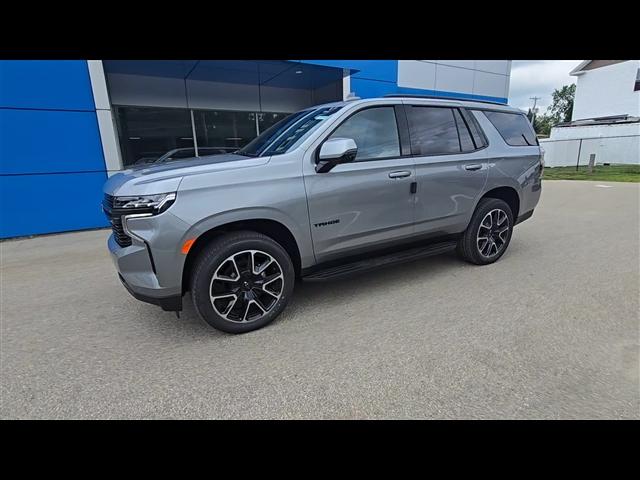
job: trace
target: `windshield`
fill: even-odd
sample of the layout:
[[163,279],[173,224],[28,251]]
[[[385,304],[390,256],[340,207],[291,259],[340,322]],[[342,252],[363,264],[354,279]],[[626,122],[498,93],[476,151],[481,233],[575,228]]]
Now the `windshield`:
[[325,120],[342,108],[341,106],[332,106],[305,110],[292,114],[275,124],[265,131],[244,147],[234,153],[253,157],[262,156],[276,155],[285,153],[303,137],[312,131]]

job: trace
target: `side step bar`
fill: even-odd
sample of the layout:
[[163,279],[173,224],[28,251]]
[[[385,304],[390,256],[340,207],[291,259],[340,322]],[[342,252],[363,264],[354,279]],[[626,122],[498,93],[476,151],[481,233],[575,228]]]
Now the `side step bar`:
[[338,279],[384,267],[408,262],[427,257],[440,254],[456,248],[456,241],[449,241],[413,248],[376,257],[336,266],[330,267],[316,271],[302,277],[303,281],[322,281]]

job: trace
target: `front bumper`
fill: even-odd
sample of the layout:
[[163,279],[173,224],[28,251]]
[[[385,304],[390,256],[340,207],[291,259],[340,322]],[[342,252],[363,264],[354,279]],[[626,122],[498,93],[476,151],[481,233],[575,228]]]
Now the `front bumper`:
[[142,294],[133,290],[131,286],[129,286],[123,276],[119,272],[118,274],[119,278],[126,290],[136,299],[151,304],[160,306],[165,311],[182,311],[182,295],[175,295],[164,297],[155,297]]
[[108,245],[114,265],[121,281],[129,293],[137,299],[149,303],[161,306],[163,310],[176,311],[182,310],[182,289],[181,282],[176,278],[169,286],[161,284],[156,270],[157,266],[148,244],[134,239],[131,246],[121,247],[116,241],[112,233],[108,240]]

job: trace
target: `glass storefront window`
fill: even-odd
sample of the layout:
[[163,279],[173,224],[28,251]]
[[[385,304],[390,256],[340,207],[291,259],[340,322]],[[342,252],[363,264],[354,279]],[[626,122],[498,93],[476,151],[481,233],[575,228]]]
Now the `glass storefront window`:
[[114,106],[123,161],[125,167],[153,162],[164,155],[173,150],[180,149],[178,155],[194,156],[194,145],[190,114],[188,109],[121,106]]
[[[291,114],[276,112],[253,112],[206,110],[125,106],[113,106],[114,109],[123,161],[125,167],[155,162],[166,162],[179,159],[233,152],[245,146],[263,132]],[[193,138],[194,128],[196,133],[197,153]]]
[[252,112],[219,111],[215,110],[208,111],[204,110],[194,110],[193,113],[198,149],[207,147],[217,149],[221,152],[229,152],[234,151],[244,146],[257,136],[256,129],[256,114]]

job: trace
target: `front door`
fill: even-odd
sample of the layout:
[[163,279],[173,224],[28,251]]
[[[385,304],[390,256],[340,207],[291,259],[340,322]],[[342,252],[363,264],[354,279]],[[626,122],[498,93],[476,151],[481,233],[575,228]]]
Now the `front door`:
[[352,138],[359,149],[354,162],[338,165],[326,173],[308,172],[305,177],[312,238],[317,262],[321,262],[383,246],[395,240],[413,235],[413,197],[410,184],[415,181],[414,161],[402,150],[396,115],[396,110],[392,104],[361,109],[344,120],[327,138]]

